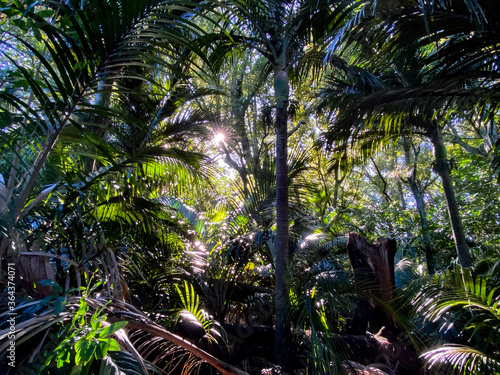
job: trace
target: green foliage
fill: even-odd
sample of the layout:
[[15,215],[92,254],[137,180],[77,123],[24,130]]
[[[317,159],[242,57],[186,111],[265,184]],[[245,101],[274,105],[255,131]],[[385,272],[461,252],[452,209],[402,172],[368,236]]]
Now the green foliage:
[[297,329],[297,340],[301,340],[306,349],[302,354],[313,372],[318,373],[333,371],[341,371],[341,364],[349,355],[349,350],[343,343],[340,335],[345,329],[347,325],[347,319],[351,317],[353,309],[360,297],[356,290],[352,274],[343,270],[344,255],[336,254],[335,250],[342,249],[346,242],[346,238],[340,237],[332,241],[320,241],[310,238],[303,239],[295,251],[290,272],[291,279],[290,306],[287,317]]
[[199,325],[205,332],[204,338],[208,340],[208,342],[222,344],[227,341],[222,327],[208,315],[208,313],[201,308],[199,296],[195,292],[193,286],[184,281],[184,288],[182,289],[176,284],[176,289],[181,301],[183,309],[180,313],[180,318],[186,323],[192,325]]
[[[271,126],[277,118],[276,106],[288,99],[288,220],[290,236],[289,298],[288,315],[299,357],[313,374],[340,370],[341,361],[349,356],[341,338],[359,299],[377,302],[403,326],[413,328],[406,320],[407,297],[416,286],[413,341],[423,340],[430,349],[422,355],[432,373],[499,373],[498,327],[499,238],[498,144],[498,10],[490,0],[396,1],[221,1],[145,0],[0,1],[0,259],[16,264],[17,346],[30,355],[20,360],[19,372],[137,374],[159,371],[142,359],[148,357],[168,371],[183,363],[183,373],[194,371],[196,359],[177,359],[178,348],[139,333],[132,343],[122,331],[126,321],[111,323],[119,316],[175,327],[179,305],[181,321],[200,328],[199,345],[228,356],[222,323],[253,324],[252,314],[261,308],[266,318],[256,322],[273,326],[275,269],[282,257],[277,250],[275,137]],[[370,238],[389,237],[398,239],[396,282],[401,310],[355,289],[345,248],[345,233],[355,230]],[[437,146],[438,156],[446,155],[474,264],[471,270],[454,269],[456,262],[446,207],[433,165],[431,142],[423,140],[438,128],[445,141]],[[430,244],[439,276],[426,279],[424,248]],[[0,353],[7,347],[7,310],[1,307]],[[425,204],[419,208],[411,182]],[[226,136],[217,142],[209,137],[218,131]],[[91,274],[106,282],[94,284]],[[316,146],[325,140],[329,150]],[[423,226],[422,209],[429,225]],[[10,284],[2,277],[1,289]],[[272,73],[277,77],[274,93]]]
[[428,321],[439,325],[449,324],[448,328],[441,327],[442,333],[454,329],[458,330],[458,334],[453,339],[457,341],[426,352],[422,356],[427,362],[430,369],[434,368],[441,373],[469,373],[494,374],[498,372],[499,368],[498,348],[500,347],[497,332],[500,322],[500,301],[498,291],[496,286],[491,285],[488,278],[479,275],[475,276],[472,271],[457,267],[453,270],[436,277],[432,283],[426,285],[422,291],[417,294],[413,302],[417,313],[422,315]]
[[52,280],[45,280],[40,284],[52,286],[57,293],[40,300],[17,299],[14,311],[4,307],[1,316],[0,348],[6,348],[13,339],[8,318],[13,311],[16,315],[15,340],[18,353],[30,353],[30,356],[20,356],[16,358],[16,374],[40,373],[45,374],[53,373],[62,374],[82,373],[91,374],[118,374],[123,373],[135,375],[158,370],[144,361],[135,350],[131,350],[131,345],[126,333],[122,329],[127,325],[127,321],[109,322],[108,318],[116,308],[131,309],[125,304],[117,305],[116,301],[106,300],[95,295],[98,292],[103,293],[103,283],[88,281],[93,287],[73,289],[60,296],[62,289]]
[[489,355],[474,348],[453,344],[448,344],[434,350],[429,351],[423,354],[423,358],[427,361],[427,366],[431,373],[448,374],[497,374],[500,370],[500,363],[497,358]]
[[86,371],[85,368],[91,365],[93,361],[106,359],[110,351],[120,351],[121,349],[118,343],[112,336],[118,331],[126,326],[128,322],[120,322],[109,324],[105,323],[107,315],[102,313],[103,308],[94,312],[88,320],[88,306],[86,300],[82,297],[79,304],[78,310],[74,312],[71,324],[55,335],[63,338],[57,345],[51,355],[48,356],[41,371],[43,371],[55,363],[57,368],[77,366],[78,371]]

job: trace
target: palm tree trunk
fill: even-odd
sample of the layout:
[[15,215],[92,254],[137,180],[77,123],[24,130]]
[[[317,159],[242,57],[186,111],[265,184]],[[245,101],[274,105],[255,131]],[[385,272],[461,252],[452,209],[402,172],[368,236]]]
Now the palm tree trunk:
[[441,178],[448,209],[449,216],[452,227],[454,240],[459,260],[462,267],[469,267],[472,265],[472,261],[467,243],[466,238],[454,192],[453,185],[451,180],[449,167],[448,165],[446,148],[443,142],[440,129],[436,122],[433,122],[429,130],[429,134],[432,145],[433,143],[435,158],[435,166],[434,168]]
[[289,245],[288,210],[288,182],[287,159],[287,110],[289,90],[289,85],[287,73],[283,70],[279,68],[275,70],[275,78],[274,82],[276,103],[276,165],[276,216],[277,236],[275,268],[275,308],[276,320],[275,343],[274,355],[276,364],[282,367],[283,372],[287,372],[291,371],[291,356],[289,352],[290,344],[290,329],[286,321],[286,313],[288,306],[289,285],[288,284]]

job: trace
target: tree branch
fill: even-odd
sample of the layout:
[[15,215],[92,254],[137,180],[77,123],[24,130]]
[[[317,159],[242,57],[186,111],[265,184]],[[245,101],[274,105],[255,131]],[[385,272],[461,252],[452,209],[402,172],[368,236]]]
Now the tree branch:
[[382,181],[383,183],[383,190],[382,192],[383,194],[386,198],[388,202],[390,202],[392,201],[390,197],[387,193],[386,191],[387,187],[387,183],[380,171],[377,165],[372,157],[370,157],[370,159],[372,162],[376,170],[378,175]]
[[474,147],[465,142],[459,134],[455,127],[450,124],[448,125],[452,132],[452,140],[451,138],[452,143],[456,144],[460,146],[466,150],[467,152],[481,156],[486,158],[487,157],[487,153],[484,147],[484,146],[480,148],[478,147]]
[[[247,375],[249,374],[227,363],[222,361],[194,345],[181,337],[174,334],[157,325],[152,322],[145,323],[136,321],[127,320],[127,328],[140,330],[162,338],[178,346],[183,348],[214,367],[224,375]],[[114,319],[110,316],[107,320],[111,322],[126,321],[121,319]]]
[[435,182],[438,178],[438,176],[435,177],[422,187],[421,190],[422,193],[425,192],[426,189]]
[[292,128],[289,132],[288,130],[287,137],[289,137],[297,131],[300,127],[302,125],[306,123],[306,121],[302,120],[300,120],[294,128]]

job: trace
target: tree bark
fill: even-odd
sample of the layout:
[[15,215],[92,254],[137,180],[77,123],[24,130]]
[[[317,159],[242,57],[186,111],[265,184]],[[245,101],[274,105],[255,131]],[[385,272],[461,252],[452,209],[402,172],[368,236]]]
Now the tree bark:
[[462,267],[466,268],[472,266],[472,260],[467,243],[466,238],[454,192],[453,186],[450,175],[450,170],[448,165],[446,148],[442,139],[441,130],[435,121],[433,121],[429,128],[429,137],[434,148],[435,162],[434,168],[441,178],[444,192],[447,204],[448,212],[453,232],[453,236],[459,260]]
[[[375,296],[385,301],[389,301],[395,297],[394,259],[397,248],[396,241],[392,239],[378,239],[375,243],[371,244],[363,237],[356,233],[349,233],[347,248],[350,261],[354,272],[357,285],[361,288],[369,288],[368,294]],[[395,327],[391,317],[379,308],[375,307],[371,301],[365,300],[359,304],[354,318],[349,333],[361,334],[365,334],[369,324],[372,331],[378,331],[383,325],[395,334],[397,330]]]
[[275,125],[276,137],[276,228],[277,236],[275,270],[275,305],[276,323],[275,344],[274,355],[276,364],[280,366],[286,372],[291,372],[291,357],[290,348],[291,336],[289,324],[286,321],[286,313],[288,306],[288,300],[289,288],[288,281],[289,247],[288,208],[288,181],[287,158],[287,112],[289,89],[288,77],[286,72],[278,67],[275,71],[274,81],[276,104],[276,121]]
[[401,208],[402,211],[406,211],[407,208],[405,199],[404,192],[401,182],[399,179],[396,179],[396,184],[398,193],[400,198]]

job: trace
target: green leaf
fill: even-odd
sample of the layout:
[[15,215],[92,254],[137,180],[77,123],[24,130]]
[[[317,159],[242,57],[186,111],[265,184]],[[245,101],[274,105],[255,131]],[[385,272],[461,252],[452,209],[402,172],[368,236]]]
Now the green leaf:
[[103,330],[99,333],[99,337],[103,338],[109,336],[113,334],[119,330],[125,327],[128,323],[127,321],[123,321],[119,322],[113,323],[112,324],[102,329]]
[[36,15],[42,18],[49,18],[53,16],[54,14],[53,10],[49,9],[45,9],[38,12],[36,12]]
[[73,324],[77,321],[79,325],[82,326],[85,324],[85,318],[87,310],[87,305],[86,301],[82,298],[80,304],[78,311],[77,311],[73,320]]
[[76,353],[75,358],[75,362],[77,365],[83,362],[84,358],[84,354],[87,350],[89,344],[87,340],[84,338],[76,342],[75,347],[75,351]]
[[115,339],[111,338],[106,338],[108,339],[99,339],[99,344],[96,350],[96,358],[99,359],[104,359],[106,356],[108,351],[120,351],[121,349],[118,343]]
[[[71,352],[70,352],[68,347],[66,345],[58,354],[56,360],[57,368],[59,368],[63,367],[64,363],[70,363],[71,359]],[[47,363],[46,363],[47,365],[49,364]]]
[[90,321],[91,323],[92,328],[94,332],[94,335],[92,336],[95,336],[97,330],[102,326],[102,322],[106,320],[107,316],[106,314],[99,315],[103,311],[97,310],[96,310],[92,316]]
[[82,363],[85,365],[91,360],[99,345],[98,344],[98,343],[93,340],[89,342],[88,341],[88,345],[82,356],[84,362]]
[[57,318],[59,315],[63,310],[66,304],[66,297],[58,297],[55,302],[54,305],[54,314],[55,314]]
[[95,355],[96,359],[100,360],[103,359],[107,356],[108,348],[108,343],[101,339],[100,338],[99,343],[96,349]]
[[493,288],[490,292],[488,296],[487,303],[489,305],[491,305],[494,298],[496,294],[497,288],[495,288],[497,287]]

